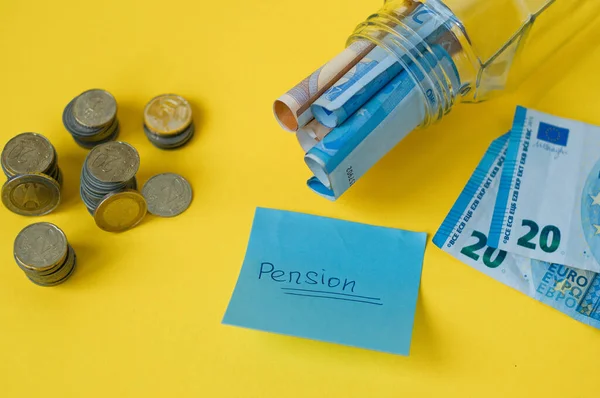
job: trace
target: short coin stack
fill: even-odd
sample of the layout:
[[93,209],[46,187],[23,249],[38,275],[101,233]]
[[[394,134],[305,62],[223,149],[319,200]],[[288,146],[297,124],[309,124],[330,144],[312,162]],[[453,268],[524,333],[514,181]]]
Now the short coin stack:
[[133,190],[137,189],[137,185],[136,174],[139,168],[140,162],[139,155],[135,148],[124,142],[115,141],[99,145],[92,149],[86,158],[82,169],[81,178],[80,195],[89,212],[93,215],[100,204],[108,195],[128,190]]
[[77,144],[88,149],[105,142],[115,140],[119,133],[119,123],[117,117],[117,103],[114,97],[108,91],[97,89],[92,89],[81,94],[72,100],[66,107],[63,113],[63,123],[68,132],[72,135]]
[[28,132],[22,133],[14,137],[6,144],[2,153],[2,169],[5,175],[10,178],[20,174],[37,173],[45,174],[54,179],[61,184],[62,180],[62,174],[58,165],[58,158],[55,149],[48,139],[40,134]]
[[187,143],[193,137],[195,129],[192,117],[192,110],[190,104],[183,97],[173,94],[165,94],[153,98],[146,106],[144,112],[144,130],[147,137],[153,145],[161,149],[172,149],[180,147]]
[[76,256],[74,250],[69,244],[63,231],[51,223],[42,222],[29,225],[20,232],[15,240],[14,247],[14,257],[18,266],[22,269],[28,278],[34,283],[41,286],[54,286],[64,282],[72,275],[76,267]]
[[2,169],[9,180],[2,186],[2,201],[8,209],[18,214],[30,216],[38,216],[46,214],[54,210],[60,202],[60,186],[62,182],[62,174],[58,165],[58,158],[54,148],[47,138],[39,134],[33,133],[23,133],[14,137],[7,143],[2,152],[1,159]]

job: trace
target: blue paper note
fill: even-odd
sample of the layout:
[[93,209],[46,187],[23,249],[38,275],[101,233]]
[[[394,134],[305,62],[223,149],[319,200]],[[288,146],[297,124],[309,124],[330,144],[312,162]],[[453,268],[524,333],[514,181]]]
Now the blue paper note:
[[233,294],[223,320],[226,324],[404,355],[409,353],[414,317],[427,234],[374,226],[286,211],[257,208],[245,259]]

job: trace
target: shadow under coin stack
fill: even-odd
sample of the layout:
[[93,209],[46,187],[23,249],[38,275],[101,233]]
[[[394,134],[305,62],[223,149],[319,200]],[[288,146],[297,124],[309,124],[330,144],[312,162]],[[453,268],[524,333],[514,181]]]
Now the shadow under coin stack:
[[195,128],[192,117],[192,110],[190,104],[183,97],[173,94],[166,94],[153,98],[146,106],[144,112],[144,130],[147,137],[153,145],[161,149],[174,149],[183,146],[194,136]]
[[54,147],[46,137],[35,133],[22,133],[12,138],[3,149],[1,156],[2,170],[9,180],[2,186],[2,202],[10,210],[17,214],[28,216],[39,216],[47,214],[54,210],[60,203],[60,190],[62,182],[62,174],[58,164],[58,158]]
[[71,134],[77,144],[86,149],[90,149],[97,145],[110,141],[115,140],[119,133],[119,123],[117,117],[117,103],[114,97],[108,91],[97,89],[92,89],[81,94],[72,100],[66,107],[63,113],[63,123],[68,132]]
[[68,243],[66,236],[58,227],[50,223],[43,222],[30,225],[23,229],[15,239],[14,248],[14,257],[17,264],[30,280],[34,283],[41,286],[54,286],[64,282],[72,275],[76,267],[76,255],[73,249]]

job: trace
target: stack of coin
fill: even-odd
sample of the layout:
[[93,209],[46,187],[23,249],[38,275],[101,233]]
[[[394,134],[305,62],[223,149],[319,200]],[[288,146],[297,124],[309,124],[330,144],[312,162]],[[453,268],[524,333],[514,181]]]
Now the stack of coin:
[[147,137],[153,145],[161,149],[172,149],[180,147],[187,143],[191,139],[194,134],[195,129],[192,117],[192,110],[190,105],[183,97],[173,94],[165,94],[153,98],[146,106],[144,112],[144,130]]
[[137,185],[136,174],[139,168],[140,162],[139,155],[135,148],[125,142],[115,141],[99,145],[92,149],[86,158],[82,169],[81,178],[80,195],[89,212],[93,215],[99,205],[107,195],[128,190],[133,190],[137,189]]
[[68,132],[72,135],[77,144],[87,149],[93,148],[95,146],[116,139],[119,133],[119,123],[117,117],[117,104],[115,99],[108,91],[97,89],[92,89],[81,94],[73,99],[66,107],[63,113],[63,123]]
[[58,157],[55,149],[48,139],[40,134],[28,132],[17,135],[9,140],[2,151],[1,160],[2,169],[5,175],[9,178],[22,174],[38,173],[45,174],[62,184],[62,174],[58,165]]
[[2,152],[1,159],[2,170],[9,179],[2,187],[2,201],[8,209],[18,214],[30,216],[38,216],[46,214],[54,210],[60,202],[60,186],[62,182],[62,174],[59,167],[57,154],[51,143],[43,135],[32,133],[23,133],[14,137],[7,143]]
[[18,266],[22,269],[28,278],[34,283],[41,286],[54,286],[64,282],[72,275],[76,267],[76,256],[74,250],[69,244],[63,231],[51,223],[42,222],[29,225],[18,234],[14,244],[14,257]]

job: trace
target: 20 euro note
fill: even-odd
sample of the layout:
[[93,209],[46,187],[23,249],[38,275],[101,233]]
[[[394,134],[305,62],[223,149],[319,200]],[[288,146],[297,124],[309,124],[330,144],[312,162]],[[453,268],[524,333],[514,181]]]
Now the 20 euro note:
[[519,106],[515,116],[504,170],[502,176],[490,231],[489,244],[494,247],[524,256],[554,263],[567,264],[576,268],[600,272],[600,128],[580,122],[565,119],[524,108]]
[[508,135],[504,135],[492,143],[459,197],[433,239],[433,243],[459,260],[495,279],[586,324],[600,329],[600,276],[593,272],[535,260],[489,246],[486,233],[489,229],[508,146]]

